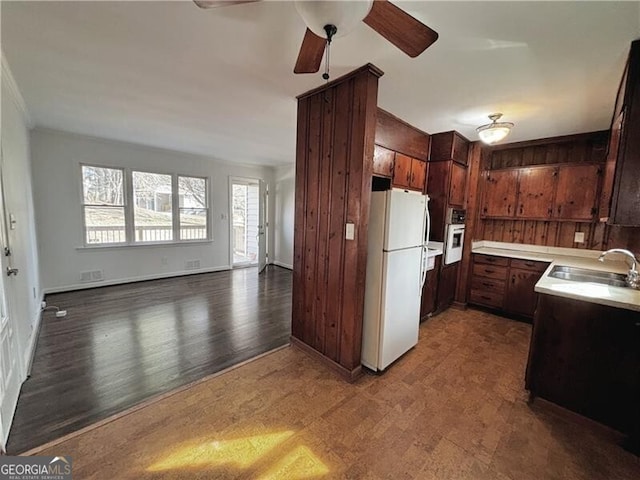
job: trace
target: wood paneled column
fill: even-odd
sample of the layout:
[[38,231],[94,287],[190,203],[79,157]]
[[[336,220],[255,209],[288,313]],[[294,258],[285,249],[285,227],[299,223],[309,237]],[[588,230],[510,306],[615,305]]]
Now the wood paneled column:
[[[361,372],[361,352],[367,249],[367,238],[377,106],[378,78],[384,73],[370,63],[351,73],[298,97],[294,247],[294,274],[292,320],[292,343],[320,357],[347,379],[354,380]],[[353,224],[353,239],[346,239],[347,224]]]

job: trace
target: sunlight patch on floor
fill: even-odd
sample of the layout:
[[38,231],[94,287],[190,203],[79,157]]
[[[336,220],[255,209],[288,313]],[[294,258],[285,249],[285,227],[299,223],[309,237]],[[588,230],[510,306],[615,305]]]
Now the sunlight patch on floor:
[[260,476],[260,480],[284,480],[303,479],[327,474],[329,470],[325,464],[308,448],[304,446],[299,446],[290,452],[265,474]]
[[231,440],[209,441],[194,445],[190,444],[179,448],[164,459],[148,467],[146,471],[161,471],[179,469],[223,466],[231,464],[239,469],[246,469],[274,448],[294,435],[294,431],[284,431],[284,432],[265,434]]
[[253,468],[252,477],[262,480],[281,480],[304,479],[322,476],[329,473],[329,468],[306,445],[296,445],[295,440],[288,442],[294,435],[294,431],[282,431],[227,440],[208,440],[200,442],[190,442],[183,444],[163,459],[146,468],[148,472],[191,470],[201,470],[230,467],[235,469],[248,471]]

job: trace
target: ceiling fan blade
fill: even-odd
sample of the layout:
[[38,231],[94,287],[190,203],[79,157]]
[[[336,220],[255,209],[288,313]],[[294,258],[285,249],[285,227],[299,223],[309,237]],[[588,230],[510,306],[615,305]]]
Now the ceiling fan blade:
[[240,4],[249,3],[253,3],[258,2],[263,0],[193,0],[196,5],[202,9],[206,9],[224,6]]
[[316,35],[311,30],[307,28],[294,69],[294,73],[298,74],[305,73],[317,73],[320,67],[324,53],[327,41],[323,38]]
[[398,7],[386,0],[375,0],[371,10],[367,17],[363,20],[366,24],[412,58],[419,55],[438,39],[438,34],[433,30]]

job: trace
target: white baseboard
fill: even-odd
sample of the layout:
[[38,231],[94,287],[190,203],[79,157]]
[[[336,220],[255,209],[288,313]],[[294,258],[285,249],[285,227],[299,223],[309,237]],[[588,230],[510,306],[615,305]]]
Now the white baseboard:
[[57,293],[108,286],[131,283],[135,282],[168,278],[191,275],[205,273],[209,273],[230,270],[232,266],[228,265],[223,266],[174,272],[171,272],[134,277],[130,277],[106,281],[76,284],[49,288],[44,289],[45,294]]
[[273,263],[275,265],[291,270],[293,270],[293,265],[274,260]]
[[[42,316],[42,312],[41,308],[38,308],[38,312],[34,321],[30,339],[24,354],[23,362],[24,370],[22,376],[24,382],[27,379],[29,371],[29,367],[34,354],[38,339]],[[39,306],[44,300],[44,290],[40,295]]]

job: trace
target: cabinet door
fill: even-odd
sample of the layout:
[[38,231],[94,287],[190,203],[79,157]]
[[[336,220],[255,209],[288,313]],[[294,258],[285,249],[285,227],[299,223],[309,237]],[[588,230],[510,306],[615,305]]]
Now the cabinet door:
[[463,207],[465,200],[465,192],[467,172],[466,168],[456,163],[452,163],[451,174],[451,180],[449,194],[449,205]]
[[617,225],[640,226],[640,137],[638,133],[640,129],[640,41],[636,40],[632,42],[628,62],[626,84],[624,96],[624,113],[622,120],[620,135],[620,141],[615,171],[611,208],[610,223]]
[[428,316],[430,314],[434,313],[436,309],[436,299],[438,287],[438,273],[440,269],[441,256],[437,256],[435,260],[435,266],[433,270],[428,271],[425,283],[423,287],[422,293],[420,315],[421,321],[424,321]]
[[515,268],[511,268],[507,284],[507,291],[504,305],[507,312],[523,315],[532,318],[534,314],[536,306],[537,295],[534,290],[536,284],[542,275],[538,272]]
[[640,326],[635,311],[615,308],[582,301],[541,294],[535,317],[526,376],[526,387],[534,394],[580,414],[610,426],[624,433],[638,432],[640,392]]
[[416,190],[423,191],[425,190],[426,177],[427,167],[427,163],[418,159],[412,159],[410,187]]
[[596,212],[596,207],[598,184],[602,167],[598,165],[573,165],[559,167],[556,197],[554,204],[553,213],[554,218],[569,220],[592,220]]
[[513,217],[515,213],[517,189],[518,170],[503,170],[501,171],[488,171],[484,173],[484,190],[482,216],[487,217]]
[[441,311],[449,307],[452,303],[454,299],[456,288],[458,269],[458,263],[451,265],[442,267],[441,269],[438,286],[437,301],[437,310]]
[[545,219],[551,216],[553,204],[555,188],[557,181],[557,167],[540,167],[536,168],[529,168],[519,169],[518,192],[518,205],[516,213],[516,218],[531,219]]
[[410,183],[411,177],[412,158],[408,156],[399,153],[395,153],[395,161],[393,177],[392,183],[394,187],[395,186],[407,188],[411,187]]
[[375,144],[374,148],[373,169],[374,175],[392,178],[394,171],[394,162],[395,152]]

